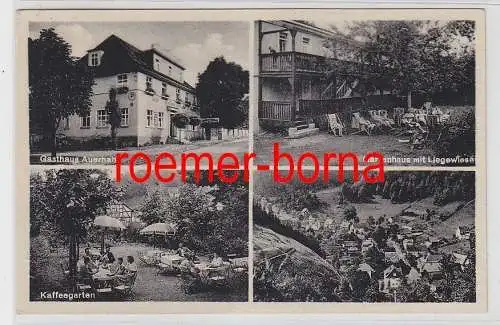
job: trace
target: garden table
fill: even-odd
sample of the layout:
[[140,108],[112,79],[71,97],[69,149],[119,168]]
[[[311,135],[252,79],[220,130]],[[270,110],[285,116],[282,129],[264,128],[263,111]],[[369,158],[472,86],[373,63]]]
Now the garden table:
[[98,272],[93,275],[93,277],[95,288],[98,293],[105,293],[110,292],[112,291],[113,279],[110,270],[100,267]]

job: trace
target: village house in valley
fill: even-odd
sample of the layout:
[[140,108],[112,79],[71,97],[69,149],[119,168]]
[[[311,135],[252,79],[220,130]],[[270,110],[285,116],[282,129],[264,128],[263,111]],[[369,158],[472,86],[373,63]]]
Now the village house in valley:
[[[90,113],[84,116],[75,115],[62,122],[60,133],[70,138],[76,138],[84,141],[97,137],[105,137],[110,135],[110,126],[106,109],[106,104],[109,99],[110,89],[114,88],[117,93],[116,99],[121,110],[121,125],[117,130],[117,138],[122,145],[137,146],[197,139],[203,136],[194,88],[183,79],[184,66],[171,57],[159,50],[157,45],[153,44],[150,49],[141,50],[112,34],[80,59],[84,63],[93,69],[95,80]],[[182,114],[190,123],[184,128],[177,128],[172,121],[175,114]]]
[[295,138],[310,135],[318,132],[318,118],[322,115],[342,112],[346,110],[360,109],[362,104],[379,104],[382,96],[389,97],[390,91],[382,89],[362,94],[360,78],[364,74],[369,73],[361,55],[357,44],[337,36],[330,31],[306,23],[295,21],[259,21],[257,26],[259,38],[258,43],[259,62],[258,67],[259,74],[258,97],[258,117],[261,127],[268,128],[288,126],[288,135]]

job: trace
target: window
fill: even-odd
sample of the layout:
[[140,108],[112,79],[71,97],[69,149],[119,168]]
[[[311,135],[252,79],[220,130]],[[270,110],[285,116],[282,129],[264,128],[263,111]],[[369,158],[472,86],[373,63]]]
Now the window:
[[152,83],[152,77],[148,76],[146,76],[146,90],[153,90]]
[[90,113],[89,113],[85,115],[80,117],[81,124],[81,128],[90,128],[91,124]]
[[121,108],[121,127],[127,127],[129,122],[129,113],[128,108]]
[[170,76],[172,73],[172,66],[169,66],[168,69],[168,75]]
[[163,97],[167,96],[167,83],[163,82],[162,85],[162,90],[161,94]]
[[70,123],[69,118],[66,118],[65,120],[65,124],[64,129],[68,130],[69,128],[70,130]]
[[177,103],[180,103],[181,99],[181,92],[179,88],[177,88],[176,91],[176,99]]
[[279,50],[280,52],[284,52],[286,51],[288,34],[285,32],[280,32],[279,35]]
[[303,37],[302,40],[302,42],[304,46],[308,46],[310,43],[310,38],[306,37]]
[[154,115],[154,127],[158,127],[159,122],[158,121],[158,113],[155,112]]
[[117,76],[117,88],[126,87],[128,83],[128,78],[127,74],[121,74]]
[[91,60],[90,65],[93,66],[98,66],[99,64],[99,53],[95,52],[94,52],[90,54],[91,56]]
[[159,71],[160,69],[160,62],[158,58],[156,58],[155,61],[155,69]]
[[106,127],[108,122],[108,115],[106,112],[106,110],[97,110],[97,127],[103,128],[101,127]]
[[164,123],[165,125],[164,118],[164,114],[163,112],[159,112],[158,115],[158,127],[160,128],[164,128]]
[[147,112],[146,119],[147,117],[146,125],[147,127],[151,127],[153,124],[153,111],[151,110],[147,110]]

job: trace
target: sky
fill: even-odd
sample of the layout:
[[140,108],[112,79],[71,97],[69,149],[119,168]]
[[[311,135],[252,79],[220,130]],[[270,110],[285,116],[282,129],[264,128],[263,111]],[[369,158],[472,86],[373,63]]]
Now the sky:
[[38,38],[41,29],[52,27],[72,46],[72,55],[79,57],[85,55],[86,51],[95,47],[109,36],[113,34],[142,50],[150,48],[152,44],[156,44],[166,54],[171,56],[184,65],[186,69],[184,73],[184,79],[195,87],[198,73],[202,73],[210,61],[216,57],[222,55],[228,60],[236,63],[249,70],[249,32],[250,24],[246,22],[151,22],[143,23],[132,22],[106,23],[72,22],[70,23],[30,23],[29,37]]

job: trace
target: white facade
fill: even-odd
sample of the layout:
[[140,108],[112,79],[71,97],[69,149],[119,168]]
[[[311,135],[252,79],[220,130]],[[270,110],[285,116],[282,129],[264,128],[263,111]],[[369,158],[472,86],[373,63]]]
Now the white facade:
[[[187,87],[181,87],[175,82],[167,82],[141,72],[119,73],[112,76],[95,78],[93,89],[92,103],[89,115],[82,117],[75,115],[61,122],[59,133],[71,138],[86,140],[103,137],[111,137],[110,125],[107,121],[106,104],[109,99],[109,92],[112,87],[117,90],[117,99],[122,115],[122,125],[116,131],[117,137],[123,141],[126,137],[126,146],[140,146],[150,144],[162,144],[167,142],[169,137],[179,140],[200,138],[203,134],[200,126],[187,125],[184,130],[178,130],[171,124],[171,116],[176,113],[192,110],[196,103],[194,92],[186,91]],[[183,83],[182,69],[155,53],[152,61],[158,63],[154,69],[164,74],[169,75],[179,83]],[[92,51],[89,56],[89,64],[99,63],[100,55],[92,60]]]

